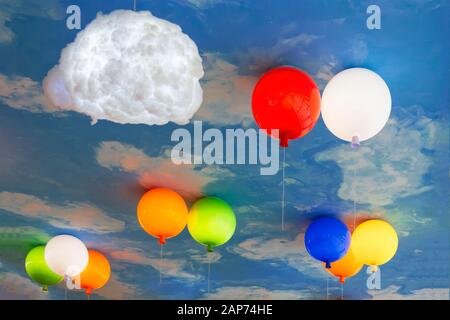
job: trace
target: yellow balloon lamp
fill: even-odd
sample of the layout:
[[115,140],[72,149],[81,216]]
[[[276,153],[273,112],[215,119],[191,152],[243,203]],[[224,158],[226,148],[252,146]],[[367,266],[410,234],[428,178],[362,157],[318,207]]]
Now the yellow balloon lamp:
[[398,246],[398,237],[396,231],[388,222],[377,219],[368,220],[357,226],[352,235],[352,250],[357,260],[364,264],[371,266],[372,273],[377,271],[377,267],[386,263],[395,256]]

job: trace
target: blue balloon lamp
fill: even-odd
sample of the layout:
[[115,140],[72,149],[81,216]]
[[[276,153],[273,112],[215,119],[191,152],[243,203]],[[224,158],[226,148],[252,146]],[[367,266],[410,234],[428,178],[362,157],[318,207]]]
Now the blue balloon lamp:
[[327,268],[331,268],[331,263],[340,259],[346,254],[350,246],[351,240],[351,233],[345,224],[336,218],[328,217],[323,217],[312,222],[307,229],[304,237],[305,246],[309,254],[316,259],[325,263]]

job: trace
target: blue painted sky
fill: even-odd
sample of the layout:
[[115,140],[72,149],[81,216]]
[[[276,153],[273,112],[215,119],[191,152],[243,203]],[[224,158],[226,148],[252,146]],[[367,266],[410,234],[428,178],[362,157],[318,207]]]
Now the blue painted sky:
[[[101,11],[107,13],[117,9],[132,9],[132,1],[60,1],[0,0],[0,299],[63,299],[65,289],[60,285],[45,293],[27,278],[23,264],[28,249],[60,233],[74,233],[91,247],[104,252],[111,262],[113,275],[108,285],[93,295],[95,299],[191,299],[218,298],[320,299],[325,297],[327,277],[330,285],[330,297],[340,296],[340,285],[308,256],[303,245],[303,235],[308,222],[317,215],[332,214],[351,222],[354,200],[359,217],[383,217],[395,227],[399,235],[399,248],[396,256],[382,268],[382,290],[366,289],[367,276],[364,270],[345,284],[345,297],[355,299],[448,298],[449,277],[448,122],[448,5],[444,0],[376,1],[382,12],[382,29],[368,31],[366,8],[375,1],[331,1],[137,0],[137,8],[177,24],[196,42],[203,60],[205,76],[202,80],[205,101],[193,119],[204,121],[204,128],[255,128],[250,109],[250,94],[256,80],[266,70],[284,64],[294,65],[308,72],[322,89],[330,78],[339,71],[354,66],[370,68],[380,74],[390,87],[393,103],[391,118],[382,132],[355,151],[331,134],[320,119],[313,131],[300,140],[291,142],[286,154],[286,231],[280,231],[281,172],[275,176],[259,176],[259,167],[249,165],[173,166],[168,155],[174,144],[169,138],[178,125],[170,124],[164,126],[122,125],[102,120],[92,126],[88,117],[77,113],[55,112],[42,93],[42,81],[49,69],[57,63],[62,49],[75,38],[76,31],[66,29],[65,10],[70,3],[80,5],[83,28]],[[175,178],[192,199],[201,194],[218,196],[229,202],[236,212],[238,224],[235,236],[225,245],[218,248],[212,259],[211,290],[207,292],[207,263],[205,250],[189,237],[187,230],[167,244],[162,265],[158,243],[138,226],[134,207],[148,185],[161,185]],[[70,299],[84,299],[82,292],[69,292]]]

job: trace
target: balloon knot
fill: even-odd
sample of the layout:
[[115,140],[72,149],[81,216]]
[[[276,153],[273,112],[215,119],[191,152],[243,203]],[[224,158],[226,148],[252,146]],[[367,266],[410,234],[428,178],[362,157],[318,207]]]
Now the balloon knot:
[[345,282],[345,278],[342,276],[339,277],[339,282],[342,284],[346,283]]
[[213,246],[210,244],[208,244],[207,247],[207,252],[209,253],[213,252]]
[[44,292],[48,292],[48,287],[49,286],[45,285],[42,287],[42,291]]
[[376,273],[378,271],[378,267],[376,265],[372,265],[371,267],[371,271],[372,273]]
[[289,139],[283,136],[281,136],[280,139],[280,147],[284,148],[288,147]]
[[331,268],[331,263],[330,262],[326,262],[325,268],[326,267],[327,269]]
[[360,141],[358,136],[353,136],[352,139],[351,143],[351,147],[354,149],[358,148],[360,145]]
[[166,242],[165,238],[163,237],[165,236],[159,236],[159,243],[160,245],[164,245]]
[[90,288],[86,288],[86,293],[88,296],[92,294],[92,289]]

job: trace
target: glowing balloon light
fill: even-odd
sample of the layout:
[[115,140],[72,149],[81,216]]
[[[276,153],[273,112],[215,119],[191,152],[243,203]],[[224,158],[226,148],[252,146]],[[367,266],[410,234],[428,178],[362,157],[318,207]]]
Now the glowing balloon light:
[[215,197],[205,197],[195,202],[189,213],[188,224],[188,229],[192,237],[199,243],[206,246],[210,253],[214,247],[224,244],[233,236],[236,226],[236,217],[231,207],[224,201]]
[[267,131],[268,134],[275,138],[280,138],[280,147],[287,147],[289,140],[296,139],[304,136],[313,128],[317,121],[320,114],[320,92],[312,78],[302,71],[293,67],[284,66],[270,70],[260,78],[254,89],[252,97],[252,110],[255,120],[260,128]]
[[48,286],[55,285],[62,281],[65,278],[62,276],[57,274],[50,269],[45,260],[44,252],[46,247],[42,245],[34,248],[30,250],[26,257],[25,262],[25,268],[27,273],[31,279],[43,286],[43,291],[48,291]]
[[[280,140],[280,147],[287,147],[290,140],[296,139],[304,136],[312,130],[319,118],[321,99],[319,90],[313,79],[306,73],[296,68],[288,66],[284,66],[270,70],[261,77],[254,88],[252,96],[252,112],[255,120],[259,127],[269,135]],[[281,226],[284,231],[284,189],[285,181],[284,177],[285,159],[285,151],[283,151],[283,161],[282,165],[283,179],[281,207],[282,207],[282,221]]]
[[91,294],[93,290],[99,289],[105,285],[108,281],[110,277],[111,271],[110,265],[106,257],[101,253],[97,251],[93,250],[89,250],[89,262],[87,266],[80,276],[80,284],[81,288],[85,289],[87,296]]
[[[339,283],[345,283],[346,278],[349,278],[357,274],[361,269],[363,265],[360,261],[356,259],[353,253],[352,244],[344,257],[336,261],[331,263],[331,267],[326,269],[330,273],[335,276],[339,278]],[[324,265],[325,268],[325,264]]]
[[149,234],[159,239],[160,245],[165,244],[166,239],[174,237],[181,233],[187,224],[188,214],[188,208],[183,198],[177,193],[167,188],[155,188],[145,193],[141,198],[137,207],[137,214],[138,220],[142,228]]
[[81,273],[86,268],[89,259],[88,250],[82,241],[75,237],[70,235],[59,235],[50,240],[45,247],[45,260],[52,271],[62,276],[70,277],[71,278]]
[[346,225],[337,219],[329,217],[320,218],[311,223],[307,229],[304,238],[305,246],[309,254],[316,259],[325,263],[327,268],[331,268],[331,262],[337,261],[345,255],[351,243],[351,235]]
[[377,266],[387,263],[391,259],[392,259],[396,252],[398,247],[398,237],[394,228],[388,223],[382,220],[374,219],[376,220],[369,220],[362,223],[354,230],[352,239],[353,243],[352,246],[355,257],[362,263],[371,266],[373,272],[377,272]]
[[391,97],[389,89],[384,80],[377,74],[370,70],[362,68],[352,68],[343,71],[334,76],[328,83],[323,92],[321,112],[325,124],[330,131],[337,137],[343,140],[351,142],[355,147],[361,142],[370,139],[381,131],[387,122],[391,111]]

